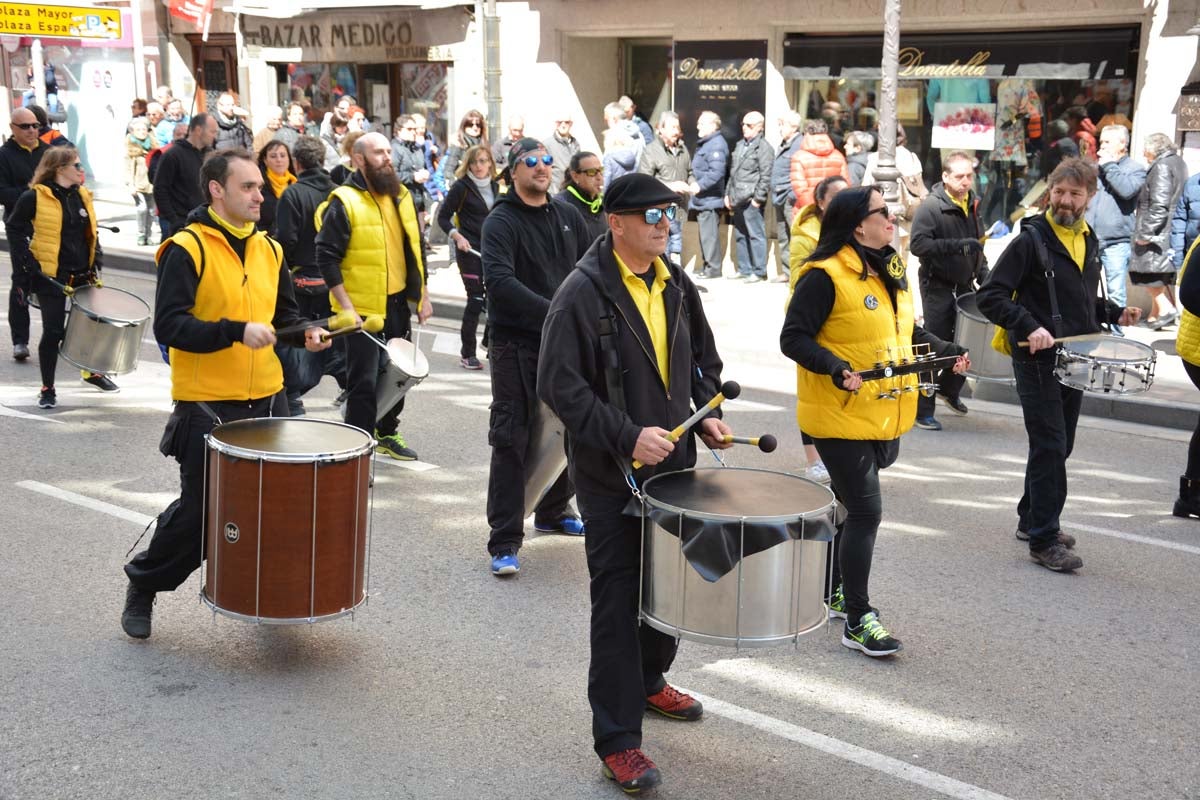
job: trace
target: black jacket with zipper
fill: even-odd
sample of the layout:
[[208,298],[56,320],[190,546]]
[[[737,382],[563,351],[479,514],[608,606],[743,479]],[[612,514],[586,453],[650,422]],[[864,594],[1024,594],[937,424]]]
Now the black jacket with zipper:
[[[483,223],[491,210],[485,202],[481,193],[470,177],[467,176],[455,182],[450,188],[438,211],[437,222],[444,232],[449,234],[452,229],[456,230],[467,239],[472,248],[480,250]],[[500,196],[498,183],[493,179],[491,186],[493,197],[493,207]],[[453,219],[457,214],[457,222]],[[451,248],[455,247],[452,241]]]
[[986,261],[981,252],[963,251],[967,239],[979,240],[983,233],[978,213],[978,197],[970,191],[967,200],[968,214],[948,195],[943,184],[938,182],[922,202],[914,214],[910,234],[910,249],[920,260],[920,274],[923,280],[928,276],[937,285],[953,287],[969,292],[972,281],[983,276],[986,270]]
[[[692,402],[699,408],[720,391],[722,363],[696,287],[675,265],[667,264],[671,275],[662,294],[666,314],[670,387],[662,383],[649,331],[622,279],[614,257],[611,232],[595,242],[555,295],[546,318],[538,371],[538,396],[559,416],[570,436],[570,474],[579,492],[615,496],[629,493],[620,464],[629,464],[641,428],[653,426],[671,429],[690,416]],[[625,409],[618,409],[609,396],[600,340],[600,317],[611,313],[614,318]],[[688,434],[661,464],[641,468],[633,474],[639,484],[654,474],[688,468],[696,463],[695,439]]]
[[311,280],[321,279],[321,273],[316,264],[316,231],[314,215],[319,205],[326,199],[336,186],[330,175],[321,167],[302,171],[294,184],[287,187],[279,198],[275,213],[275,238],[283,248],[285,257],[294,275]]

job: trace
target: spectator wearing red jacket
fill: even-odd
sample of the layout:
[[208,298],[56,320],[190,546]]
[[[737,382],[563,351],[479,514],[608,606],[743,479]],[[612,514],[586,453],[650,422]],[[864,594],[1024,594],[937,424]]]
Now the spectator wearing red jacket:
[[790,170],[790,180],[795,197],[797,211],[813,203],[813,191],[821,180],[836,175],[849,179],[846,160],[843,154],[836,149],[823,121],[811,120],[805,123],[803,140],[792,158]]

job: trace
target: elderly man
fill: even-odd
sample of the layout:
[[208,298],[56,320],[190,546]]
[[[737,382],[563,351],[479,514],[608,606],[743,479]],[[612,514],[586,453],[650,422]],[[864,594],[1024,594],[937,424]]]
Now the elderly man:
[[647,121],[637,114],[637,107],[632,98],[626,95],[622,95],[617,102],[624,112],[626,119],[633,122],[637,127],[644,141],[648,145],[654,138],[654,133]]
[[773,162],[771,173],[771,197],[777,246],[776,255],[779,282],[788,282],[790,260],[789,251],[791,226],[796,213],[795,206],[797,201],[790,179],[791,160],[802,141],[799,131],[802,124],[802,118],[798,112],[790,110],[780,116],[778,122],[780,145]]
[[770,189],[774,152],[763,136],[764,118],[760,112],[749,112],[742,120],[743,137],[735,146],[724,201],[726,208],[732,212],[735,234],[737,269],[734,279],[744,279],[749,283],[765,281],[767,253],[763,207],[767,202]]
[[525,119],[519,115],[515,115],[509,118],[507,125],[507,134],[493,145],[492,152],[495,164],[500,165],[507,164],[509,152],[515,142],[524,137]]
[[271,105],[266,110],[267,119],[264,127],[254,134],[253,145],[253,152],[258,153],[269,142],[273,139],[275,135],[283,126],[283,108],[277,105]]
[[157,145],[164,146],[174,141],[175,126],[179,124],[188,124],[191,120],[184,111],[182,102],[177,99],[170,99],[165,106],[165,116],[155,125],[154,135]]
[[[639,160],[638,171],[656,178],[677,194],[680,205],[685,208],[687,196],[699,191],[692,169],[690,155],[682,140],[682,130],[679,117],[675,112],[667,110],[660,115],[658,127],[658,136],[645,148]],[[667,252],[668,258],[679,265],[682,251],[682,233],[683,213],[671,221]]]
[[1101,130],[1097,158],[1099,173],[1098,187],[1087,209],[1087,220],[1099,242],[1100,258],[1103,265],[1107,294],[1114,303],[1124,306],[1127,293],[1127,277],[1132,251],[1132,237],[1137,200],[1145,182],[1147,169],[1128,156],[1129,132],[1123,125],[1108,125]]
[[697,218],[702,264],[697,271],[700,278],[708,279],[720,277],[723,269],[722,252],[720,242],[720,225],[724,202],[729,156],[728,144],[721,132],[721,119],[714,111],[703,111],[697,121],[698,139],[692,161],[692,169],[698,189],[691,202],[692,209],[697,211]]
[[[27,108],[19,108],[14,111],[10,119],[10,136],[0,148],[0,202],[4,207],[5,219],[10,215],[18,199],[28,188],[36,168],[48,146],[39,139],[39,124],[34,113]],[[19,362],[29,358],[30,319],[27,299],[23,290],[18,288],[17,267],[14,261],[13,270],[14,279],[10,288],[8,309],[9,323],[13,344],[13,357]]]
[[554,162],[551,166],[552,172],[550,192],[556,195],[563,187],[566,169],[573,156],[581,151],[581,146],[578,140],[572,135],[573,119],[571,114],[564,112],[557,115],[553,135],[545,141],[546,151],[553,157]]
[[249,112],[237,104],[236,96],[229,92],[224,92],[219,97],[214,117],[218,126],[218,135],[213,150],[220,151],[234,149],[250,149],[253,145],[254,135],[245,122]]

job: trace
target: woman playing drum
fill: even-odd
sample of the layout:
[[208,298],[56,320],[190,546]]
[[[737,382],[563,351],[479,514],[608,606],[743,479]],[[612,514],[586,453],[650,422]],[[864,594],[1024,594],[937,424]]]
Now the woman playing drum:
[[[85,177],[76,148],[56,147],[47,150],[33,176],[29,190],[22,194],[6,223],[6,234],[11,246],[15,281],[23,291],[36,293],[42,314],[43,330],[38,349],[42,383],[38,406],[48,410],[56,405],[55,374],[59,348],[64,336],[67,312],[67,298],[61,286],[75,287],[95,282],[102,265],[102,253],[97,236],[97,222],[90,192],[82,185]],[[83,372],[83,380],[104,392],[118,392],[118,386],[107,377],[97,373]]]
[[[937,357],[965,353],[955,344],[941,341],[914,324],[911,297],[905,277],[905,265],[890,245],[895,233],[895,223],[877,186],[844,189],[830,202],[823,219],[818,245],[802,268],[781,332],[781,350],[802,367],[797,415],[802,429],[809,433],[830,474],[832,487],[848,514],[834,542],[834,595],[829,603],[832,614],[846,619],[842,644],[876,658],[900,651],[902,644],[884,629],[869,601],[868,585],[874,542],[883,512],[878,472],[893,463],[898,454],[898,439],[914,424],[916,399],[912,378],[885,398],[870,390],[858,393],[864,382],[856,369],[912,356],[914,345],[927,345]],[[953,369],[964,372],[968,359],[960,356]]]

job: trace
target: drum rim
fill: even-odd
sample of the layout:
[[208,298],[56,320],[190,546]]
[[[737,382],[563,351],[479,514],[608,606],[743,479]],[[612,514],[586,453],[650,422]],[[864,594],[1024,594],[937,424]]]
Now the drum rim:
[[[745,522],[757,524],[770,523],[782,523],[822,516],[833,512],[837,502],[833,491],[828,487],[797,474],[785,471],[748,467],[726,467],[695,467],[658,474],[644,481],[640,489],[643,502],[663,511],[687,515],[691,518],[727,522]],[[828,494],[829,502],[817,509],[805,512],[768,516],[764,515],[748,516],[700,513],[656,500],[648,493],[649,485],[658,478],[686,472],[712,472],[714,471],[758,472],[791,477],[822,490]]]
[[[114,287],[102,286],[98,287],[90,285],[75,290],[71,295],[71,311],[77,307],[87,316],[94,320],[110,324],[116,327],[137,327],[142,325],[151,318],[152,314],[150,307],[144,300],[131,292]],[[146,313],[143,317],[136,319],[109,317],[99,314],[77,300],[77,294],[91,290],[105,290],[117,292],[133,298],[145,308]]]
[[203,586],[200,593],[201,601],[215,613],[240,621],[258,624],[275,625],[287,625],[310,624],[333,620],[352,615],[367,601],[367,592],[364,587],[363,597],[351,607],[327,614],[308,617],[273,617],[249,615],[226,609],[207,596],[207,586]]
[[[385,350],[391,346],[392,342],[402,342],[412,347],[415,354],[420,359],[420,363],[424,368],[423,374],[416,374],[407,372],[404,367],[393,360],[389,351],[388,366],[394,365],[398,370],[408,377],[422,380],[429,375],[430,366],[428,360],[422,351],[417,347],[415,343],[402,337],[392,337],[384,341]],[[414,366],[417,366],[416,358],[414,358]]]
[[1063,352],[1077,359],[1109,364],[1127,364],[1145,361],[1157,361],[1157,351],[1151,346],[1139,341],[1107,334],[1097,334],[1096,338],[1085,340],[1089,343],[1102,342],[1110,342],[1129,347],[1142,353],[1142,357],[1136,358],[1123,358],[1111,356],[1098,356],[1075,350],[1072,345],[1085,343],[1083,342],[1065,342],[1057,345]]
[[[205,434],[206,446],[215,452],[237,458],[275,463],[324,463],[352,461],[372,453],[375,447],[375,443],[372,437],[360,428],[345,423],[332,420],[285,417],[261,417],[233,421],[215,426],[211,432]],[[313,453],[280,453],[272,451],[255,450],[226,443],[219,440],[214,435],[220,428],[230,426],[242,426],[268,420],[282,420],[285,419],[311,424],[322,424],[351,429],[363,435],[367,439],[361,446],[344,450]]]
[[[962,308],[961,301],[967,297],[975,297],[976,292],[969,292],[958,296],[955,303],[956,311],[971,320],[977,322],[988,324],[994,324],[980,313],[978,315],[970,313]],[[978,308],[976,301],[976,309]]]

